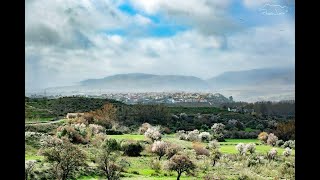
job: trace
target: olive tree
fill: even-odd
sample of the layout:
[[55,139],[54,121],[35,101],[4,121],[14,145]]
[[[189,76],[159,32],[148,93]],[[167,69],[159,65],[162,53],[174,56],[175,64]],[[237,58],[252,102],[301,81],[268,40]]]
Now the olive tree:
[[161,160],[161,156],[162,158],[166,153],[167,147],[168,149],[168,144],[166,142],[162,141],[155,141],[152,145],[151,151],[159,156],[159,160]]
[[185,155],[177,155],[177,154],[170,158],[168,165],[168,169],[172,171],[176,171],[178,173],[177,180],[180,180],[181,175],[183,172],[187,172],[188,173],[196,168],[195,164]]
[[58,140],[55,138],[51,138],[53,139],[47,139],[49,142],[46,143],[43,148],[42,153],[45,156],[46,160],[52,163],[54,175],[57,179],[61,180],[65,180],[71,177],[72,177],[73,173],[77,171],[80,167],[85,165],[85,161],[86,157],[85,153],[77,146],[73,144],[66,140],[62,141],[63,140]]

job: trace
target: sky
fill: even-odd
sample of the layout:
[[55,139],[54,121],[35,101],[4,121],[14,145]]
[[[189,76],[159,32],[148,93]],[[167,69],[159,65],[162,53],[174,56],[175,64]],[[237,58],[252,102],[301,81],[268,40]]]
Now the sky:
[[86,79],[102,78],[110,75],[128,73],[145,73],[163,75],[182,75],[195,76],[206,79],[216,76],[224,72],[274,67],[295,67],[295,0],[170,0],[26,0],[25,13],[25,57],[26,67],[25,72],[26,90],[70,85]]

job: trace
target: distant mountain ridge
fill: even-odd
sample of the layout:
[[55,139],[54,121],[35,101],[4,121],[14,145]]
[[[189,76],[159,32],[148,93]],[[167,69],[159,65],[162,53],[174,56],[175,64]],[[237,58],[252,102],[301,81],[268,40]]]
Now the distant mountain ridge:
[[239,100],[243,100],[268,99],[269,97],[273,97],[277,99],[294,99],[295,76],[295,72],[294,68],[266,68],[262,69],[257,69],[242,71],[234,71],[226,72],[214,77],[207,79],[202,79],[194,76],[172,75],[161,75],[138,73],[119,74],[97,79],[89,79],[79,82],[78,85],[61,87],[47,88],[45,92],[56,94],[60,92],[70,94],[78,92],[84,93],[95,92],[172,92],[176,91],[193,92],[218,92],[228,96],[232,95]]

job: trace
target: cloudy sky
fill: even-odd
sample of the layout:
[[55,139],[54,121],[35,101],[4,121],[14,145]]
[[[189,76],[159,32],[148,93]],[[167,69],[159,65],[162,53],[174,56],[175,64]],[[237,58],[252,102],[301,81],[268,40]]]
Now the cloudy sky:
[[82,80],[92,78],[100,78],[111,75],[123,73],[141,73],[191,75],[206,79],[227,71],[244,70],[257,68],[294,66],[295,29],[294,0],[170,0],[26,0],[25,31],[26,89],[34,89],[47,87],[71,85]]

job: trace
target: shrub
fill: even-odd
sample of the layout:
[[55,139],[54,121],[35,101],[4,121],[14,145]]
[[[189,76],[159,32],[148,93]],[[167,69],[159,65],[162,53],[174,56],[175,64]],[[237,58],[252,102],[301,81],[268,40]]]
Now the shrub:
[[102,126],[95,124],[89,124],[89,128],[91,131],[92,135],[95,135],[100,133],[104,133],[105,132],[105,128]]
[[166,155],[169,160],[173,155],[174,155],[178,153],[181,149],[181,147],[180,147],[175,144],[170,143],[169,145],[168,143],[168,146],[166,150]]
[[276,142],[278,139],[279,138],[272,133],[271,132],[268,136],[267,143],[268,145],[275,146]]
[[268,135],[269,134],[265,132],[261,132],[258,136],[258,139],[264,143],[267,143]]
[[140,127],[139,126],[138,133],[142,135],[143,134],[150,128],[153,127],[148,123],[143,123]]
[[282,140],[277,140],[275,144],[275,146],[280,147],[284,144],[284,141]]
[[201,132],[199,135],[199,139],[204,142],[207,142],[211,140],[211,136],[209,132]]
[[213,148],[215,149],[211,149],[210,156],[213,162],[212,166],[213,164],[213,167],[216,163],[216,161],[217,161],[221,158],[222,154],[218,148]]
[[180,180],[180,177],[183,172],[185,172],[189,173],[197,167],[195,165],[187,156],[183,155],[174,155],[174,156],[170,158],[168,165],[168,169],[172,171],[176,171],[178,173],[177,180]]
[[225,125],[221,123],[215,123],[211,128],[213,132],[213,138],[218,140],[220,142],[226,141],[224,139],[224,133],[223,135],[224,131]]
[[168,146],[166,142],[162,141],[155,141],[152,145],[151,151],[159,156],[159,160],[161,160],[161,157],[165,155],[166,153],[167,148]]
[[288,148],[295,149],[295,140],[289,140],[285,142],[282,147],[285,148],[290,147]]
[[277,151],[275,148],[272,148],[267,154],[267,158],[270,160],[274,160],[277,155],[278,152]]
[[146,138],[149,138],[153,142],[157,140],[161,140],[162,136],[160,132],[159,133],[159,128],[157,127],[150,127],[152,128],[148,128],[148,130],[144,133],[146,134],[144,134]]
[[106,129],[105,132],[107,135],[122,135],[123,133],[123,132],[116,130],[110,129]]
[[121,144],[121,149],[124,153],[125,155],[130,156],[140,156],[141,151],[142,153],[143,148],[141,144],[139,143],[141,142],[135,141],[122,141]]
[[284,156],[287,157],[291,155],[292,151],[288,146],[286,149],[285,147],[285,151],[283,153]]
[[34,147],[40,147],[40,139],[44,137],[44,136],[48,136],[46,134],[37,132],[31,132],[27,131],[29,132],[25,132],[25,143]]
[[179,135],[179,140],[187,140],[188,136],[188,135],[184,133]]
[[107,137],[108,136],[102,133],[98,133],[100,134],[97,134],[92,138],[91,143],[93,146],[98,147],[103,143],[101,142],[104,142]]
[[255,152],[256,148],[255,144],[253,143],[248,143],[250,144],[246,144],[245,147],[246,151],[250,152],[250,154],[253,154]]
[[244,143],[240,143],[236,145],[236,148],[239,153],[239,154],[244,155],[246,154],[246,145]]
[[161,169],[161,163],[159,159],[155,158],[156,159],[151,159],[150,164],[151,169],[156,170],[154,171],[159,172]]
[[220,148],[220,145],[218,141],[216,140],[212,140],[214,141],[210,141],[208,144],[209,149],[216,149]]
[[191,131],[188,132],[187,139],[189,141],[193,141],[191,142],[195,141],[199,141],[200,140],[199,137],[199,132],[196,128],[195,130]]
[[120,172],[124,170],[123,169],[126,163],[122,161],[124,160],[118,161],[119,154],[118,151],[120,150],[120,146],[118,142],[114,139],[106,139],[102,144],[97,157],[98,168],[103,171],[107,178],[108,179],[119,179],[120,177]]
[[28,160],[26,161],[25,162],[25,179],[28,180],[30,175],[31,175],[32,172],[36,164],[36,160]]
[[80,143],[84,144],[88,142],[87,131],[86,131],[87,129],[85,124],[69,124],[71,125],[66,125],[58,127],[57,132],[57,137],[62,138],[62,137],[66,137],[70,142],[75,143]]
[[192,144],[192,146],[196,153],[196,155],[199,155],[197,156],[202,155],[209,156],[210,154],[210,152],[206,149],[205,149],[201,143],[198,143],[196,142]]
[[52,170],[54,171],[55,178],[58,179],[65,180],[72,177],[74,172],[78,171],[81,166],[85,165],[85,161],[86,157],[85,153],[81,150],[78,146],[74,145],[67,141],[66,141],[55,144],[54,146],[47,146],[43,151],[43,155],[45,156],[46,160],[50,162],[52,166]]
[[114,139],[105,139],[103,143],[102,142],[101,146],[104,151],[111,152],[120,150],[120,144]]

